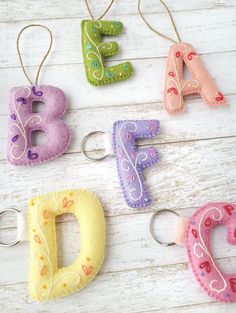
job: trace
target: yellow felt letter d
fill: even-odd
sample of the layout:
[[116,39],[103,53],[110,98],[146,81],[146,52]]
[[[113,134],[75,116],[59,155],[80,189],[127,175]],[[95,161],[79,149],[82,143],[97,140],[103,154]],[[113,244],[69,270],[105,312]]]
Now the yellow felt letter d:
[[[29,200],[28,224],[29,228],[30,248],[30,267],[29,290],[31,295],[34,300],[49,300],[65,296],[75,292],[86,286],[97,274],[103,262],[105,246],[105,222],[102,208],[100,203],[93,193],[83,190],[67,190],[67,191],[51,193],[47,195],[36,197]],[[69,266],[61,268],[57,267],[57,249],[55,225],[55,217],[64,213],[73,213],[77,218],[80,224],[80,252],[77,258]]]

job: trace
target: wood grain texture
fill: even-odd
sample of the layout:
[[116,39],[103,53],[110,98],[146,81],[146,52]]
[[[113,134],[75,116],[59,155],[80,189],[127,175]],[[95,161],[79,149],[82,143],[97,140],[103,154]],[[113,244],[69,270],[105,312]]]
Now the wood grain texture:
[[[0,82],[0,162],[1,208],[16,206],[22,210],[26,210],[27,199],[35,195],[68,188],[84,188],[95,192],[101,201],[105,212],[107,229],[106,258],[98,277],[85,289],[67,298],[45,303],[32,302],[27,291],[28,272],[28,242],[22,243],[12,248],[0,250],[0,303],[1,313],[23,312],[82,313],[88,312],[101,313],[151,313],[155,312],[172,313],[235,313],[236,306],[216,303],[206,295],[196,282],[188,266],[185,248],[177,246],[166,248],[157,245],[149,233],[149,222],[152,214],[156,209],[169,208],[188,218],[202,204],[212,201],[222,201],[236,202],[236,129],[235,125],[236,107],[236,82],[235,78],[236,54],[236,2],[232,0],[177,0],[166,0],[172,11],[183,39],[193,44],[219,87],[227,97],[228,106],[224,108],[211,108],[204,104],[198,95],[191,95],[186,101],[186,112],[173,117],[163,111],[163,92],[166,58],[169,48],[169,43],[150,32],[137,14],[137,0],[117,0],[106,18],[124,22],[124,32],[116,39],[120,45],[120,52],[109,59],[109,64],[115,64],[124,60],[131,60],[135,69],[135,75],[128,81],[100,88],[91,87],[85,79],[80,42],[80,21],[87,16],[83,0],[58,1],[6,0],[0,2]],[[68,99],[68,110],[65,119],[72,131],[73,139],[68,151],[58,160],[30,168],[10,166],[6,160],[6,150],[9,91],[11,87],[25,85],[26,81],[20,68],[15,49],[16,35],[22,27],[31,22],[39,22],[50,27],[54,35],[53,51],[42,71],[40,83],[54,85],[63,89]],[[113,157],[100,162],[90,163],[82,157],[80,145],[83,136],[96,129],[110,132],[114,121],[121,119],[143,119],[156,118],[161,121],[161,134],[154,139],[140,141],[139,146],[154,145],[161,153],[161,163],[144,171],[145,180],[153,200],[152,205],[146,209],[138,210],[128,208],[123,200]],[[72,215],[63,215],[57,219],[58,266],[69,265],[80,251],[79,226]],[[22,42],[22,53],[30,75],[34,76],[38,62],[45,50],[45,33],[40,31],[36,33],[28,32]],[[221,226],[214,231],[212,242],[214,255],[223,270],[236,271],[236,248],[226,243],[226,230]],[[167,16],[158,0],[143,1],[143,11],[150,22],[168,34],[172,35]],[[0,220],[0,240],[10,241],[16,233],[15,215],[4,215]],[[174,234],[175,222],[165,217],[157,229],[161,235],[171,240]],[[109,0],[90,1],[94,14],[99,15]],[[95,155],[102,153],[103,146],[99,139],[87,148]]]

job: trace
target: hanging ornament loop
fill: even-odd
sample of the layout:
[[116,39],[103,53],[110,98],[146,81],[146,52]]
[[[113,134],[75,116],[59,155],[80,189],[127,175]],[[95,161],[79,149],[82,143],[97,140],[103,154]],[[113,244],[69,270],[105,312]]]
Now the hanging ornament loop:
[[[97,18],[97,20],[101,20],[107,13],[109,11],[115,0],[111,0],[110,4],[108,6],[104,12],[101,16]],[[93,15],[89,5],[88,2],[88,0],[85,0],[85,3],[90,16],[92,20],[96,20],[95,19],[94,15]]]
[[145,18],[142,12],[141,11],[141,0],[138,0],[138,11],[141,17],[150,30],[157,34],[158,35],[176,44],[176,43],[181,42],[181,39],[176,26],[173,18],[171,13],[169,9],[163,0],[159,0],[165,8],[167,12],[174,30],[176,35],[178,39],[178,41],[170,37],[165,35],[166,34],[161,33],[152,27],[148,21]]
[[38,83],[40,72],[43,65],[50,52],[51,48],[52,48],[53,38],[51,30],[47,27],[43,25],[39,24],[31,24],[26,26],[19,32],[16,44],[17,48],[17,52],[20,60],[20,64],[26,78],[32,86],[34,84],[30,78],[29,77],[25,69],[25,68],[20,50],[20,44],[19,46],[21,36],[24,31],[29,28],[34,27],[39,27],[44,29],[47,30],[50,36],[50,40],[49,47],[44,56],[38,68],[36,75],[35,81],[35,85],[37,85]]

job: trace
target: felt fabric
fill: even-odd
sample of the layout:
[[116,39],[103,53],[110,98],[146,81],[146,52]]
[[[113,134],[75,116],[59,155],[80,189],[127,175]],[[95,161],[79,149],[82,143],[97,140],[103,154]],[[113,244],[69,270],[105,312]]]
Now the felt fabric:
[[116,160],[118,173],[121,186],[126,203],[131,207],[136,208],[140,208],[145,207],[151,204],[151,198],[148,193],[143,179],[142,170],[153,165],[159,161],[159,155],[155,148],[151,147],[138,149],[135,144],[136,139],[141,138],[149,138],[157,136],[159,134],[160,124],[158,120],[125,120],[123,121],[116,121],[113,126],[113,147]]
[[178,216],[177,221],[175,237],[174,241],[176,244],[184,246],[185,244],[185,236],[188,223],[188,219],[183,217]]
[[[35,300],[48,300],[66,296],[79,290],[88,285],[97,274],[102,264],[104,258],[105,242],[105,222],[102,208],[100,203],[94,194],[84,190],[66,190],[68,191],[50,193],[46,195],[33,198],[29,200],[28,204],[29,208],[28,213],[28,222],[30,249],[30,266],[29,289],[31,297]],[[80,225],[80,253],[73,263],[66,267],[58,268],[57,261],[57,249],[55,225],[55,217],[64,213],[73,213],[76,217]]]
[[[7,157],[9,162],[15,165],[33,165],[51,160],[58,157],[67,149],[70,142],[70,132],[68,128],[61,118],[66,113],[67,103],[65,95],[61,89],[47,85],[38,85],[31,87],[16,87],[11,89],[10,94],[10,101],[9,105],[10,109],[9,124],[9,133]],[[47,143],[39,146],[32,146],[31,133],[36,130],[40,130],[45,132],[47,136]],[[45,108],[43,112],[37,113],[33,113],[33,101],[41,101],[45,103]]]
[[[169,53],[166,70],[166,75],[164,99],[164,108],[170,113],[177,113],[185,110],[183,96],[195,93],[200,93],[203,101],[211,106],[226,105],[226,100],[223,94],[219,90],[211,76],[201,61],[199,56],[191,45],[187,43],[179,43],[173,45],[170,50]],[[185,63],[192,76],[191,80],[183,80],[183,62]]]
[[236,205],[227,203],[220,202],[218,203],[209,203],[198,209],[194,215],[189,220],[185,238],[188,256],[193,272],[202,288],[213,298],[221,302],[236,302],[236,272],[229,274],[224,273],[217,264],[212,254],[211,241],[211,235],[214,228],[219,224],[227,226],[227,240],[229,244],[236,244]]
[[101,42],[101,35],[110,35],[114,36],[118,35],[122,32],[123,28],[123,24],[117,21],[83,20],[81,24],[82,34],[82,47],[84,62],[85,69],[87,78],[90,84],[96,86],[111,83],[117,81],[126,79],[130,77],[133,72],[133,68],[131,63],[127,62],[116,65],[109,67],[105,67],[103,57],[113,56],[118,53],[119,47],[117,42]]

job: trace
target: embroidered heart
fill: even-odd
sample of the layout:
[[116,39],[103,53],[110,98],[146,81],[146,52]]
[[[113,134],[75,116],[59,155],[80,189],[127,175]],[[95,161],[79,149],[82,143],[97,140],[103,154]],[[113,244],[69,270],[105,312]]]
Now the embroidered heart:
[[19,137],[19,135],[15,135],[12,139],[12,142],[16,142]]
[[28,152],[28,158],[32,160],[37,159],[38,158],[38,154],[37,153],[33,153],[30,149]]
[[220,92],[218,92],[217,95],[218,96],[214,99],[217,101],[222,101],[224,98],[223,94]]
[[41,268],[40,275],[42,276],[46,274],[47,269],[46,265],[43,265],[42,270]]
[[168,74],[169,76],[174,77],[175,77],[175,76],[174,72],[170,71]]
[[171,93],[172,92],[177,95],[178,93],[177,89],[173,87],[169,88],[167,91],[167,93]]
[[34,237],[35,242],[39,244],[41,244],[41,240],[39,236],[39,235],[36,234]]
[[228,281],[230,282],[230,287],[233,293],[235,293],[236,291],[236,278],[232,278]]
[[18,97],[16,101],[19,102],[21,102],[21,104],[26,104],[27,102],[25,98],[24,97],[20,97],[19,99]]
[[198,234],[196,230],[197,229],[192,229],[192,233],[195,238],[197,239],[198,238]]
[[205,226],[209,227],[210,226],[212,221],[211,221],[210,217],[208,217],[205,222]]
[[74,201],[72,200],[67,200],[66,196],[64,199],[63,197],[62,206],[64,208],[68,208],[73,205]]
[[187,60],[192,60],[193,56],[196,56],[197,55],[196,52],[190,52],[187,57],[189,59]]
[[202,269],[205,269],[207,273],[210,273],[211,271],[211,267],[209,262],[208,261],[204,261],[206,262],[201,263],[199,267]]
[[46,220],[49,216],[49,211],[45,209],[43,212],[43,216]]
[[128,138],[126,139],[130,141],[132,138],[130,132],[127,132],[126,137]]
[[119,149],[117,154],[119,158],[122,158],[124,155],[124,151],[120,149]]
[[13,112],[13,114],[11,114],[11,119],[16,120],[16,116]]
[[178,59],[179,58],[181,54],[180,51],[177,51],[175,55]]
[[149,153],[148,153],[150,157],[151,158],[155,158],[156,154],[156,151],[154,149],[150,148],[149,151]]
[[92,47],[93,46],[89,43],[87,43],[85,44],[86,50],[90,50]]
[[83,271],[86,276],[90,275],[93,271],[93,267],[91,266],[82,265],[82,267]]
[[35,85],[34,87],[33,85],[32,90],[34,95],[38,96],[42,96],[43,94],[43,92],[41,91],[36,91]]
[[223,207],[231,217],[232,214],[232,210],[233,212],[234,210],[233,206],[230,205],[227,205],[223,206]]
[[129,174],[126,178],[129,182],[133,183],[135,180],[135,176],[131,174]]

